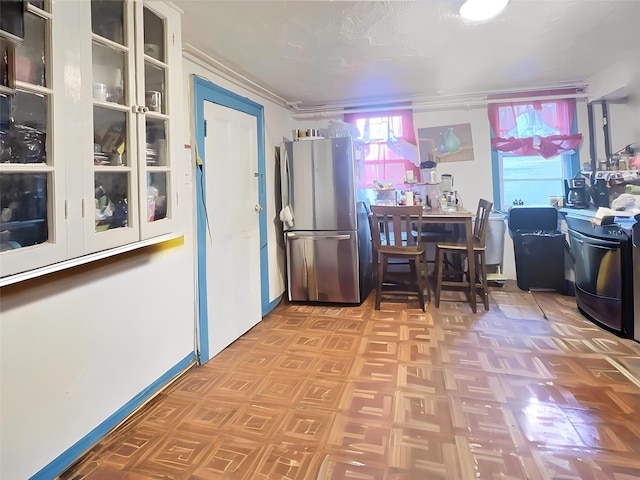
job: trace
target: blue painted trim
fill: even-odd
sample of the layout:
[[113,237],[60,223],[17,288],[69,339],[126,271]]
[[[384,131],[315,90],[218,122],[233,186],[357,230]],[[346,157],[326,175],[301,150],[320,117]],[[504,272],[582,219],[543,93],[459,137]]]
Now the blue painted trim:
[[[571,178],[580,174],[581,170],[581,165],[579,149],[576,149],[572,155],[570,155],[569,168],[568,176]],[[573,119],[570,132],[571,134],[575,134],[579,133],[578,129],[577,112],[577,104],[574,103]]]
[[[490,148],[491,153],[492,175],[493,196],[493,200],[494,208],[498,210],[502,210],[502,206],[500,196],[501,184],[500,179],[499,154],[497,150]],[[496,138],[496,134],[490,123],[490,139]]]
[[[206,252],[208,233],[205,208],[206,202],[206,193],[203,189],[204,179],[206,168],[204,132],[204,101],[212,102],[256,117],[257,126],[258,200],[261,205],[266,206],[266,178],[264,107],[259,104],[237,94],[218,86],[203,78],[193,75],[194,106],[196,141],[196,147],[202,161],[202,166],[196,170],[197,230],[197,256],[198,290],[199,359],[209,359],[207,290],[206,267]],[[263,316],[270,311],[269,296],[268,253],[266,208],[259,212],[260,260],[261,306]]]
[[194,362],[194,355],[191,351],[186,357],[149,386],[139,393],[99,425],[72,446],[30,478],[30,480],[51,480],[59,475],[101,439],[111,430],[133,413],[136,409],[155,394]]

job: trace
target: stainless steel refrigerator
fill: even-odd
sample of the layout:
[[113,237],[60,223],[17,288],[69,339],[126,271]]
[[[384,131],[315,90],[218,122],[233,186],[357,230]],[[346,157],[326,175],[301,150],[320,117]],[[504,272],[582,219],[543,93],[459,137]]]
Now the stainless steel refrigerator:
[[335,303],[361,303],[369,293],[373,284],[371,241],[368,219],[368,205],[357,187],[360,158],[350,137],[322,139],[303,139],[281,143],[281,177],[283,209],[280,216],[283,221],[286,251],[288,298],[292,301],[311,301]]

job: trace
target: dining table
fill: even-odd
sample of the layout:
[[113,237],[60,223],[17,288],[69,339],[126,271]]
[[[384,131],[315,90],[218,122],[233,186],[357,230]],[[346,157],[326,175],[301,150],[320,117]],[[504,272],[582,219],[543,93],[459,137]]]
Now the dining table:
[[467,250],[469,280],[469,301],[473,313],[477,313],[476,284],[475,286],[476,267],[473,246],[473,226],[472,221],[475,214],[458,205],[442,207],[440,206],[430,207],[425,205],[423,209],[422,218],[422,224],[440,224],[457,225],[464,228]]

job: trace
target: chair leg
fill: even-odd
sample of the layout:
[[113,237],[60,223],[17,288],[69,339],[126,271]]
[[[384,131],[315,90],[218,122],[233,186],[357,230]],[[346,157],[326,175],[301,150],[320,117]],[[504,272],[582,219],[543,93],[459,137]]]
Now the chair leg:
[[411,269],[414,273],[414,277],[416,282],[417,289],[421,307],[423,311],[426,311],[425,305],[424,292],[424,284],[422,280],[422,273],[420,267],[420,257],[416,255],[411,262]]
[[423,260],[424,270],[424,274],[423,285],[425,289],[426,287],[427,296],[427,300],[430,304],[431,300],[431,292],[429,278],[428,264],[427,262],[426,251],[424,254]]
[[383,282],[384,272],[386,268],[387,264],[387,258],[385,255],[381,255],[378,264],[378,275],[376,293],[375,310],[380,310],[381,297]]
[[443,257],[443,253],[440,249],[436,247],[436,266],[437,274],[436,278],[437,284],[436,282],[435,301],[435,307],[439,309],[440,302],[440,298],[442,286],[443,266],[444,261]]
[[488,283],[486,272],[486,259],[485,252],[481,251],[479,254],[479,261],[477,264],[477,269],[481,285],[482,285],[483,298],[485,310],[488,311],[489,309]]

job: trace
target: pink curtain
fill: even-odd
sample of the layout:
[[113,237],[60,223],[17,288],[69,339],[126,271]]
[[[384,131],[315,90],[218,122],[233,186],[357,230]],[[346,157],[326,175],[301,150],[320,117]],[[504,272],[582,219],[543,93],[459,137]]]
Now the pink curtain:
[[[407,151],[412,149],[417,153],[417,145],[414,127],[412,109],[399,110],[344,114],[344,121],[356,125],[361,120],[375,118],[389,118],[389,125],[393,125],[392,117],[401,117],[400,125],[391,132],[386,140],[376,140],[370,141],[361,130],[365,144],[365,169],[359,180],[359,187],[372,188],[374,180],[393,182],[396,186],[404,183],[406,171],[413,171],[415,178],[420,178],[420,169],[412,161],[401,154],[403,150]],[[408,144],[411,148],[404,148]]]
[[[572,133],[576,102],[574,98],[567,99],[495,103],[489,105],[488,110],[489,121],[493,130],[492,141],[492,148],[496,150],[529,156],[540,155],[545,158],[551,158],[563,153],[575,150],[582,143],[582,135],[578,133]],[[537,95],[554,95],[572,93],[564,90],[562,91],[536,92]],[[530,94],[521,94],[525,96]]]

